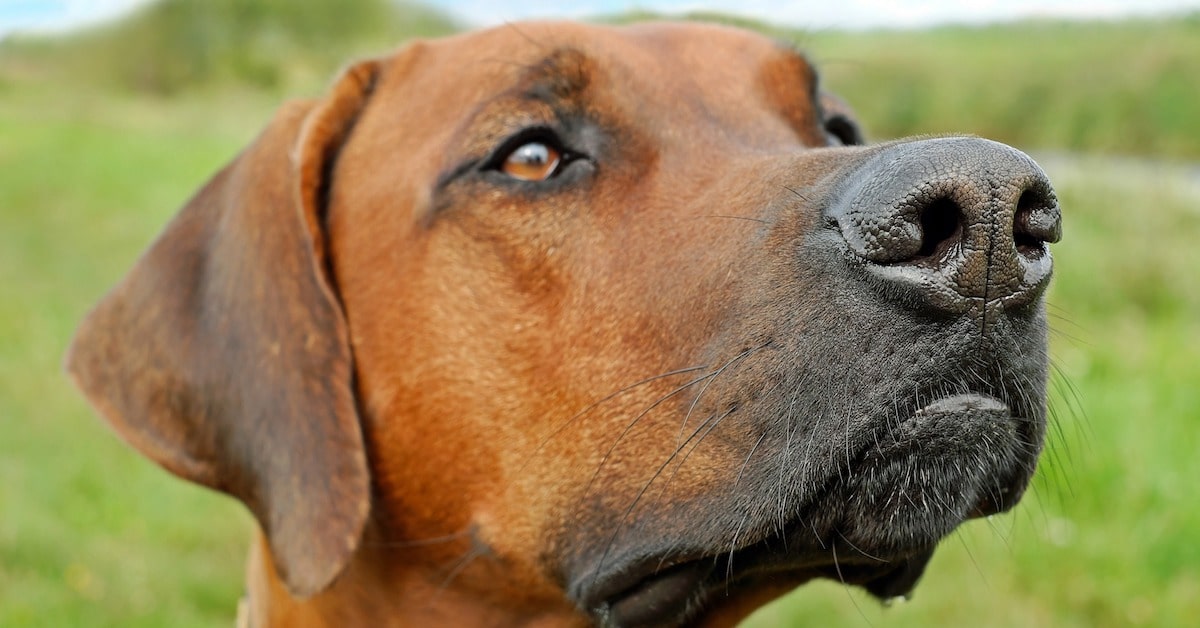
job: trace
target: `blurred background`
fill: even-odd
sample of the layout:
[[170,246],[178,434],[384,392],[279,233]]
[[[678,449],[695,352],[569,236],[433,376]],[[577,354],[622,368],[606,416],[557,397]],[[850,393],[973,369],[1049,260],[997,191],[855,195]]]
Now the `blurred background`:
[[[1004,141],[1030,152],[1050,173],[1065,211],[1065,239],[1053,249],[1059,269],[1049,297],[1053,328],[1053,425],[1034,489],[1012,514],[968,524],[944,542],[912,602],[887,609],[860,593],[827,582],[809,585],[755,615],[753,626],[1190,626],[1200,621],[1200,155],[1200,12],[1151,2],[841,2],[842,11],[791,8],[748,0],[733,5],[741,17],[688,14],[744,24],[800,45],[824,68],[823,80],[855,106],[873,140],[925,133],[965,132]],[[252,520],[234,501],[176,480],[124,446],[91,412],[60,372],[60,360],[74,326],[90,304],[112,285],[189,195],[251,139],[283,98],[317,95],[340,65],[354,56],[388,50],[403,41],[533,15],[632,20],[663,12],[678,16],[683,3],[645,1],[633,12],[624,4],[595,0],[564,9],[536,1],[513,7],[467,0],[435,6],[377,0],[290,2],[283,0],[112,0],[96,2],[0,0],[0,626],[229,626],[233,619]]]

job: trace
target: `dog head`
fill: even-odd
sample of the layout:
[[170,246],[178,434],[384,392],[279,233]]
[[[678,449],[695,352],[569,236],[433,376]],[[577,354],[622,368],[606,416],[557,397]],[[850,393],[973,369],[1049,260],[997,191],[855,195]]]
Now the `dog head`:
[[332,604],[340,587],[377,610],[500,622],[546,618],[634,625],[731,620],[812,577],[834,577],[886,598],[910,592],[939,540],[968,518],[1007,510],[1017,501],[1033,472],[1045,428],[1046,324],[1042,300],[1061,223],[1053,191],[1037,165],[1015,149],[971,137],[907,140],[866,147],[852,112],[821,87],[814,67],[800,53],[753,34],[717,26],[653,24],[621,28],[535,22],[418,44],[349,69],[321,102],[285,106],[260,138],[192,199],[127,278],[84,320],[73,346],[68,368],[97,407],[134,446],[176,474],[234,495],[252,510],[267,540],[266,571],[294,595]]

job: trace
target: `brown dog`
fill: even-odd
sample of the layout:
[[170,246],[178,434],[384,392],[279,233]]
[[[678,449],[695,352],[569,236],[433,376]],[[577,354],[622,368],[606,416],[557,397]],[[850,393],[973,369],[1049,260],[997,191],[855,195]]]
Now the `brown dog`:
[[197,193],[128,276],[82,323],[69,358],[69,371],[122,436],[169,471],[241,499],[262,526],[247,569],[250,625],[663,625],[734,622],[768,600],[814,577],[839,578],[886,598],[910,592],[939,539],[966,519],[1013,506],[1033,472],[1045,424],[1046,326],[1042,300],[1061,223],[1053,192],[1037,165],[1013,148],[978,139],[948,137],[861,147],[855,123],[800,54],[754,34],[716,26],[656,24],[621,28],[535,23],[409,45],[393,56],[352,66],[320,102],[285,105],[258,140]]

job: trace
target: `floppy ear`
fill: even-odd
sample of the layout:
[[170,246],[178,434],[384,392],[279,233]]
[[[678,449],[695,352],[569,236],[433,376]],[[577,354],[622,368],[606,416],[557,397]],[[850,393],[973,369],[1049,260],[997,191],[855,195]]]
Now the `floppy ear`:
[[324,589],[341,571],[357,546],[370,506],[370,480],[352,386],[352,360],[345,320],[328,275],[322,213],[332,162],[370,94],[378,67],[374,61],[349,68],[323,102],[285,105],[253,144],[212,179],[173,220],[125,278],[83,319],[68,353],[66,368],[91,402],[129,443],[174,474],[237,497],[251,510],[268,539],[277,570],[293,593],[304,597]]

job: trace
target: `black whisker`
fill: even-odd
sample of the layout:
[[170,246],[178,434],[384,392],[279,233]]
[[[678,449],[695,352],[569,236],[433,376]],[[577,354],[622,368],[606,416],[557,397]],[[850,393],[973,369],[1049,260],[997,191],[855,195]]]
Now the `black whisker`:
[[621,529],[629,517],[653,484],[661,475],[688,443],[711,423],[714,425],[737,409],[733,407],[721,415],[714,414],[704,421],[689,437],[686,441],[678,446],[656,470],[635,496],[614,528],[612,533],[598,564],[603,565]]
[[707,218],[724,218],[736,220],[740,220],[754,222],[764,224],[773,224],[769,221],[757,218],[742,216],[712,214],[693,217],[694,219]]
[[364,540],[362,544],[363,548],[382,549],[390,550],[417,547],[426,547],[445,543],[449,543],[467,537],[470,533],[470,529],[467,528],[461,531],[450,534],[434,537],[401,541],[374,541]]
[[447,589],[453,580],[474,560],[487,554],[486,550],[477,546],[472,546],[466,553],[457,560],[451,569],[438,586],[435,595]]
[[591,486],[599,475],[608,460],[619,444],[640,421],[654,409],[666,401],[684,391],[688,388],[713,376],[711,373],[694,379],[678,387],[664,395],[649,405],[630,421],[620,433],[598,463],[595,471],[585,486],[584,491],[585,496],[589,491]]
[[628,385],[605,396],[585,407],[556,428],[541,441],[522,465],[522,470],[549,442],[581,417],[604,403],[641,386],[669,377],[706,369],[708,366],[694,366],[667,372],[652,376]]
[[766,344],[752,349],[747,349],[727,361],[712,373],[707,382],[705,382],[690,405],[684,416],[677,439],[677,444],[683,436],[687,422],[700,400],[713,382],[729,367],[752,353],[762,349]]
[[813,201],[811,199],[795,189],[789,186],[781,186],[794,195],[807,203],[811,203]]
[[852,549],[865,558],[881,563],[890,563],[891,561],[887,559],[873,555],[860,548],[852,542],[839,530],[835,530],[835,533]]

